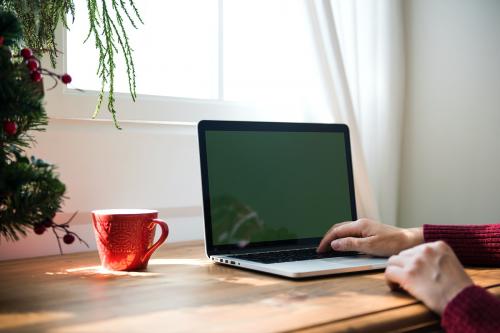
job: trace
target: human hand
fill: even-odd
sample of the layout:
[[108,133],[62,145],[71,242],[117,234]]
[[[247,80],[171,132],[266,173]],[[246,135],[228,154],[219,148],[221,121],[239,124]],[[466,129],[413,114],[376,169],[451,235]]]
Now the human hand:
[[322,239],[317,249],[319,253],[327,251],[330,247],[336,251],[356,251],[379,256],[388,256],[397,254],[401,251],[423,243],[423,233],[422,228],[404,229],[382,224],[370,219],[359,219],[355,221],[339,223],[332,226]]
[[387,267],[385,272],[385,276],[391,289],[401,287],[415,297],[421,300],[425,305],[438,314],[442,314],[447,304],[461,291],[465,288],[473,284],[472,279],[468,276],[451,248],[444,241],[439,241],[431,243],[423,244],[402,252],[398,255],[393,256],[389,258]]

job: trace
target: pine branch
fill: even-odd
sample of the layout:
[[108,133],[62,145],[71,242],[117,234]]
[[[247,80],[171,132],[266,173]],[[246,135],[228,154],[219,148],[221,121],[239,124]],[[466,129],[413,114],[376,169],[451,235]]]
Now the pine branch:
[[[113,118],[115,126],[120,129],[117,120],[115,107],[114,86],[115,71],[116,67],[114,58],[118,51],[117,44],[121,48],[126,66],[129,87],[129,91],[134,102],[136,98],[136,91],[135,68],[132,55],[133,51],[129,43],[129,39],[125,27],[125,23],[122,13],[123,12],[132,26],[136,28],[136,24],[129,11],[126,3],[122,0],[101,0],[98,4],[97,0],[88,0],[87,4],[90,24],[87,40],[90,36],[94,36],[96,48],[99,50],[99,65],[97,73],[101,80],[101,89],[98,98],[97,105],[92,117],[95,118],[98,114],[102,104],[106,88],[108,88],[108,100],[107,107]],[[142,23],[142,19],[139,15],[133,0],[129,0],[129,4],[138,20]],[[114,18],[111,13],[108,3],[111,2],[111,7]]]
[[64,198],[65,186],[60,181],[54,171],[55,167],[39,159],[33,158],[29,159],[24,155],[19,152],[15,152],[8,162],[1,167],[2,175],[0,182],[0,231],[0,236],[4,236],[6,239],[15,240],[19,240],[19,234],[25,235],[27,230],[32,228],[36,223],[41,223],[48,217],[54,216],[59,209]]
[[[133,59],[133,50],[130,45],[126,27],[127,21],[133,28],[137,29],[137,22],[144,23],[135,4],[134,0],[128,0],[128,4],[125,0],[87,0],[87,9],[90,26],[89,31],[84,43],[93,36],[99,59],[97,74],[101,81],[101,87],[92,117],[96,118],[100,111],[104,97],[107,93],[108,98],[107,109],[111,113],[115,127],[119,128],[115,106],[115,99],[114,94],[116,62],[115,58],[118,53],[118,46],[121,50],[126,67],[130,95],[135,102],[136,96],[136,80],[135,65]],[[75,17],[75,9],[74,0],[1,0],[0,9],[6,9],[14,11],[20,19],[27,44],[38,54],[48,53],[53,67],[55,67],[57,56],[59,52],[56,47],[55,32],[58,23],[62,22],[64,28],[69,29],[67,16]]]
[[[113,21],[111,21],[112,26],[122,50],[126,62],[127,72],[129,79],[128,81],[129,85],[129,90],[131,93],[134,102],[136,98],[136,94],[135,69],[132,56],[132,51],[130,47],[128,37],[124,28],[123,19],[118,14],[117,21],[121,31],[119,31]],[[116,13],[119,13],[119,9],[114,2],[113,7]],[[124,36],[120,36],[120,32]],[[128,14],[125,9],[126,14]]]

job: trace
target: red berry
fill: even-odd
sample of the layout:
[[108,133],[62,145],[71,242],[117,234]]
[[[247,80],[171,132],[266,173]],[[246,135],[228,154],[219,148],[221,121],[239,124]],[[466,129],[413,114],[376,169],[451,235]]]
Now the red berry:
[[48,218],[47,218],[42,222],[43,226],[46,226],[44,227],[48,228],[53,226],[53,222],[52,219]]
[[68,84],[71,83],[72,79],[70,75],[66,73],[67,74],[65,74],[61,76],[61,80],[64,84]]
[[16,134],[17,130],[17,126],[16,122],[12,121],[5,121],[3,125],[4,132],[8,135],[12,135]]
[[41,81],[42,77],[41,73],[38,71],[34,71],[31,73],[31,77],[32,81],[37,82]]
[[30,72],[36,71],[38,69],[39,65],[37,60],[33,58],[29,58],[31,59],[28,59],[27,63],[26,63],[28,68]]
[[33,55],[32,50],[28,48],[23,48],[20,53],[22,57],[26,60],[32,57]]
[[40,235],[44,233],[46,229],[44,225],[40,224],[35,224],[37,225],[34,225],[33,229],[36,234]]
[[4,36],[0,36],[0,46],[3,46],[4,44],[5,39]]
[[75,238],[76,237],[71,234],[66,234],[63,238],[64,243],[67,244],[72,244],[74,242]]

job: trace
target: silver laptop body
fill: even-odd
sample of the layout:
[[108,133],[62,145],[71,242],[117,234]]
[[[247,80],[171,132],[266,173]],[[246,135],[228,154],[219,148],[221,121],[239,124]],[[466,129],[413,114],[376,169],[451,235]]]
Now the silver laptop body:
[[300,278],[385,268],[387,259],[355,253],[344,254],[331,252],[323,255],[316,255],[315,249],[324,234],[333,224],[357,219],[348,126],[340,124],[282,123],[220,121],[201,121],[198,125],[203,201],[206,254],[213,262],[292,278]]
[[382,269],[386,267],[387,258],[376,258],[363,255],[340,257],[320,259],[305,260],[288,262],[267,264],[256,262],[236,259],[230,256],[216,255],[211,255],[210,259],[217,263],[278,275],[293,278],[302,278],[353,272]]

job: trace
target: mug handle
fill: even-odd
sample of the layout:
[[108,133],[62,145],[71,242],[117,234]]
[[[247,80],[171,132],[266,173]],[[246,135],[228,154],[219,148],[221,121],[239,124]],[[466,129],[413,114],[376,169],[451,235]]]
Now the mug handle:
[[160,226],[162,232],[160,237],[157,242],[154,243],[146,252],[142,257],[141,259],[142,263],[143,263],[147,262],[156,249],[166,240],[169,234],[169,230],[168,226],[166,222],[160,219],[153,219],[152,222]]

